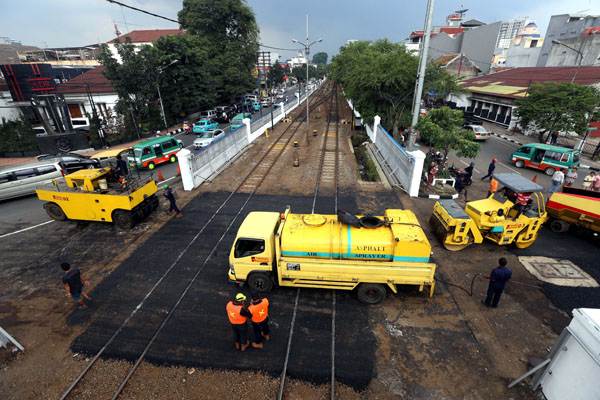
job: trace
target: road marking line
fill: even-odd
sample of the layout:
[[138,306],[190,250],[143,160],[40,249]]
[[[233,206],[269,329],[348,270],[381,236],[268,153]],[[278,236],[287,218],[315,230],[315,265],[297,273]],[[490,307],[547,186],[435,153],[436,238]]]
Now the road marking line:
[[503,163],[498,161],[498,165],[499,164],[512,171],[520,175],[522,174],[518,171],[510,167]]
[[50,220],[36,225],[13,232],[5,234],[0,236],[0,239],[6,237],[16,234],[24,232],[41,226],[54,222],[54,220]]

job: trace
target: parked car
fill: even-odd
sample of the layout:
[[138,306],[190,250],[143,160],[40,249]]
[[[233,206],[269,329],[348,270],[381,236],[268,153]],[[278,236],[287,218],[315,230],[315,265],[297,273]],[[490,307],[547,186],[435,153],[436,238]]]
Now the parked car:
[[475,136],[475,140],[487,140],[491,135],[491,133],[484,128],[484,127],[480,125],[476,125],[468,124],[470,125],[465,125],[463,128],[467,130],[472,132]]
[[62,168],[59,161],[54,160],[45,160],[23,164],[0,167],[0,200],[2,200],[34,194],[37,187],[48,183],[52,183],[53,179],[61,178],[65,172]]
[[38,161],[57,161],[64,170],[69,173],[82,169],[89,168],[101,168],[99,160],[91,158],[87,156],[74,153],[60,153],[53,155],[41,155],[37,157]]
[[200,149],[207,146],[214,141],[224,136],[225,132],[221,129],[215,129],[213,130],[209,130],[202,133],[198,138],[194,140],[193,144],[195,149]]
[[218,123],[213,121],[209,119],[199,119],[193,126],[193,132],[196,133],[201,133],[210,130],[218,128]]
[[263,98],[260,103],[260,104],[263,108],[268,107],[273,104],[270,98]]
[[214,110],[205,110],[207,111],[202,111],[200,114],[200,119],[216,121],[217,116],[217,112]]

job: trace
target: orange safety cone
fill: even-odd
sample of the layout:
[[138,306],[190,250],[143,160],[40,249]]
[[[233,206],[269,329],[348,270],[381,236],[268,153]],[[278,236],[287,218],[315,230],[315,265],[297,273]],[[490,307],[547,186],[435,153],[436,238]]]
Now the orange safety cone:
[[537,181],[537,173],[532,180],[535,184]]
[[163,176],[160,170],[158,172],[158,176],[159,182],[164,180]]
[[177,176],[180,176],[181,174],[180,166],[178,164],[177,172]]

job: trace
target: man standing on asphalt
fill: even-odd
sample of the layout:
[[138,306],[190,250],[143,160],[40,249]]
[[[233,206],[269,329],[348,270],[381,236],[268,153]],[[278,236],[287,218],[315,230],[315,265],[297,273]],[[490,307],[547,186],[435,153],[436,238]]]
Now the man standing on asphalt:
[[573,167],[569,172],[568,170],[565,180],[565,186],[572,186],[577,178],[578,176],[577,172],[577,168]]
[[464,182],[467,183],[471,182],[474,168],[475,164],[475,162],[470,162],[469,166],[465,168],[465,172],[466,172],[468,179]]
[[557,191],[560,188],[564,181],[564,173],[559,168],[553,175],[551,179],[552,181],[551,185],[549,189],[549,193],[553,193]]
[[173,215],[173,213],[176,213],[176,217],[182,217],[182,213],[181,212],[178,208],[176,204],[176,200],[172,190],[166,183],[163,187],[164,189],[163,196],[168,199],[170,203],[170,207],[168,213],[168,215]]
[[438,172],[438,168],[434,161],[431,161],[431,163],[428,172],[428,177],[427,181],[426,190],[429,191],[432,183],[434,182],[435,176],[436,176]]
[[253,314],[251,318],[254,332],[254,341],[251,347],[263,349],[263,343],[262,345],[263,338],[268,341],[270,337],[269,321],[268,318],[269,302],[267,298],[260,298],[259,293],[254,290],[251,294],[252,300],[248,310]]
[[246,350],[249,344],[247,333],[248,329],[246,321],[248,317],[252,318],[252,313],[246,309],[245,304],[246,296],[242,293],[238,293],[236,296],[234,301],[228,301],[226,308],[228,317],[232,327],[236,349],[241,349],[242,352]]
[[496,193],[498,188],[498,182],[496,179],[492,178],[490,180],[490,184],[488,189],[487,198],[491,197],[489,196]]
[[495,164],[498,160],[495,158],[494,157],[489,165],[487,175],[480,179],[484,180],[489,177],[491,181],[491,175],[492,176],[495,170],[496,164]]
[[79,304],[79,309],[87,309],[88,307],[84,301],[83,301],[82,297],[89,301],[91,299],[83,290],[84,285],[89,287],[89,282],[84,278],[78,269],[71,269],[70,264],[66,262],[61,263],[61,267],[65,274],[62,279],[64,285],[68,295],[70,295],[75,302]]
[[506,267],[508,261],[504,258],[499,258],[499,266],[493,269],[490,276],[485,276],[483,277],[490,280],[486,300],[481,302],[488,307],[496,308],[506,284],[510,280],[512,275],[512,271]]
[[469,201],[468,196],[467,189],[464,180],[468,177],[460,175],[456,177],[455,182],[455,188],[457,192],[460,195],[464,190],[464,199],[466,204]]

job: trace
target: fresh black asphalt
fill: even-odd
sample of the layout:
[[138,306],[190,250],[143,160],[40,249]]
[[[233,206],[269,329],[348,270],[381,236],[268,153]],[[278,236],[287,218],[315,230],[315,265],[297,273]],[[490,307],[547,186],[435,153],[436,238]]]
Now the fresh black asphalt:
[[[273,196],[255,196],[249,202],[206,265],[146,355],[146,360],[157,364],[190,366],[204,368],[263,371],[275,377],[282,373],[297,288],[276,288],[268,296],[270,303],[271,340],[265,343],[263,350],[249,349],[243,353],[234,349],[231,329],[225,311],[225,305],[239,290],[249,295],[247,287],[239,288],[227,281],[228,255],[239,226],[247,213],[254,210],[283,211],[288,204],[295,213],[311,213],[313,197]],[[96,354],[135,308],[228,196],[227,192],[203,193],[191,201],[183,210],[184,218],[172,218],[98,285],[91,294],[93,300],[89,310],[73,312],[68,318],[68,324],[83,324],[92,321],[84,333],[75,339],[71,347],[73,351],[91,355]],[[102,355],[106,358],[136,360],[194,275],[202,265],[247,198],[248,194],[235,194],[182,257]],[[306,380],[317,384],[329,382],[331,375],[331,319],[333,290],[301,289],[287,373],[288,377]],[[376,341],[369,323],[369,307],[359,302],[354,293],[336,290],[336,333],[335,337],[336,381],[364,391],[373,376],[375,363]],[[334,213],[333,198],[318,198],[316,213]],[[339,197],[338,208],[353,212],[357,209],[354,197]],[[377,215],[384,210],[373,210]]]

